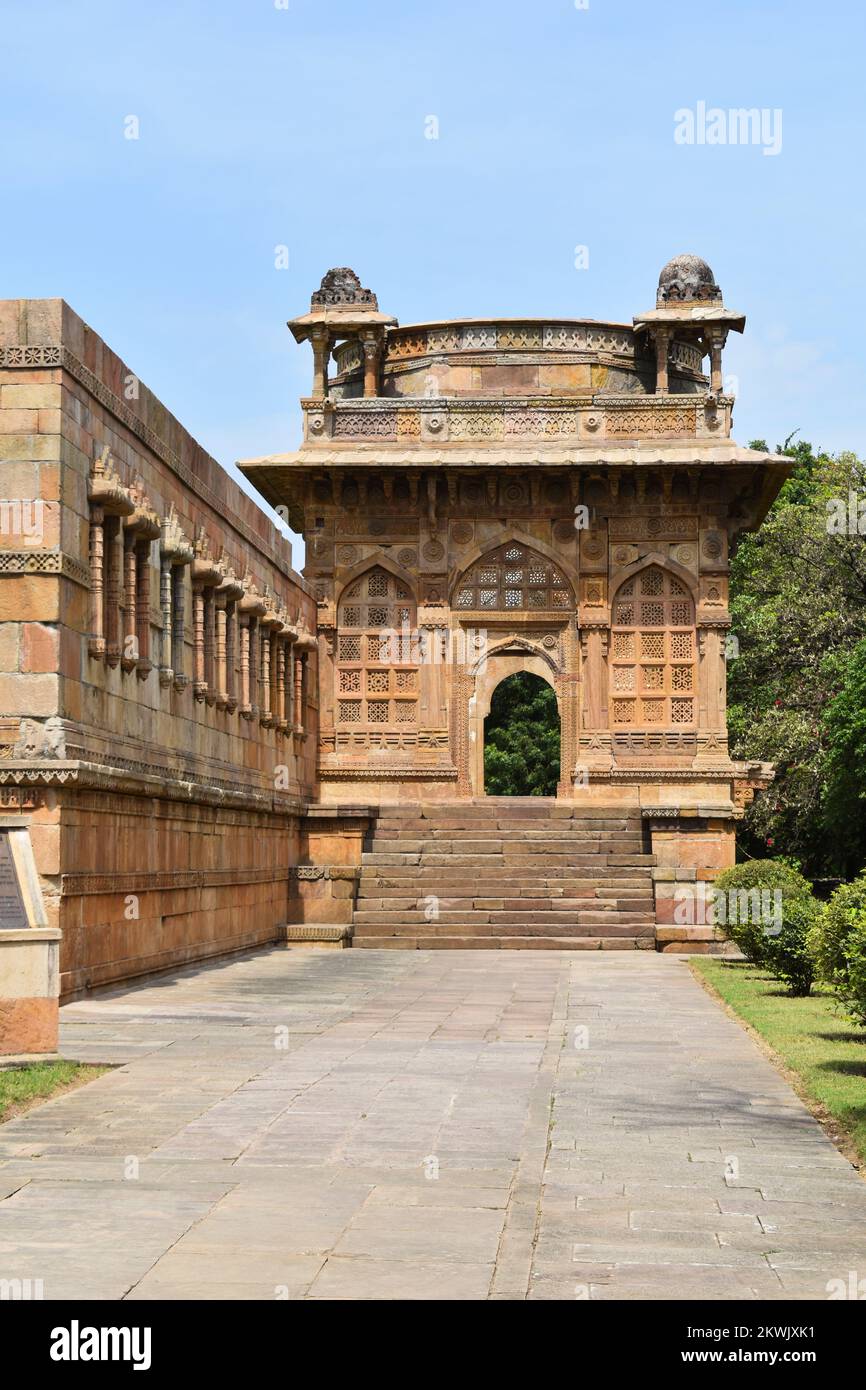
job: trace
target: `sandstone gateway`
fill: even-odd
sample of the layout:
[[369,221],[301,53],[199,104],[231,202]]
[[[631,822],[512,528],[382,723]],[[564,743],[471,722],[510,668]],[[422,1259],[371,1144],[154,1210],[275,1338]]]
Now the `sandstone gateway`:
[[[680,255],[661,271],[655,305],[628,325],[575,319],[459,320],[400,327],[349,269],[330,270],[291,332],[312,347],[313,378],[299,451],[243,462],[244,474],[306,539],[304,578],[291,569],[289,543],[113,353],[61,300],[0,302],[0,434],[3,522],[0,538],[0,817],[5,834],[28,829],[43,899],[29,920],[0,921],[0,1051],[22,1055],[55,1047],[58,978],[62,995],[268,942],[388,947],[712,948],[713,929],[674,920],[677,885],[710,879],[733,860],[735,822],[771,769],[730,759],[725,714],[729,555],[740,533],[758,526],[789,470],[785,460],[734,444],[721,358],[728,332],[744,330],[703,260]],[[555,799],[485,798],[484,723],[496,686],[514,672],[532,672],[556,691],[562,759]]]

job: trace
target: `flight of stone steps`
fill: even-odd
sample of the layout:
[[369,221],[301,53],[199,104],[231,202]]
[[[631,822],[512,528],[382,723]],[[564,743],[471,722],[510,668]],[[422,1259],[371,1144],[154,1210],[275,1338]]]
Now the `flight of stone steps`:
[[363,859],[353,926],[354,948],[451,948],[654,949],[655,935],[652,877],[653,855],[644,852],[640,818],[607,808],[579,807],[552,799],[507,797],[464,802],[382,806]]

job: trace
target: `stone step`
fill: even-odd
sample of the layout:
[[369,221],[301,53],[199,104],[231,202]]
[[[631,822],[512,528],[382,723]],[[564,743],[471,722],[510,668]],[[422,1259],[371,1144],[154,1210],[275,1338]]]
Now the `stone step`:
[[452,936],[432,937],[422,933],[416,936],[363,937],[352,942],[357,949],[410,949],[426,950],[513,949],[577,951],[582,950],[654,950],[654,940],[650,938],[621,938],[530,936],[495,936],[480,938],[458,934]]
[[607,818],[640,819],[640,811],[634,806],[586,799],[567,801],[547,801],[543,798],[510,798],[486,798],[470,802],[452,801],[382,805],[374,812],[380,819],[435,819],[447,816],[464,819],[535,819],[558,820]]
[[434,937],[456,931],[462,935],[479,935],[484,938],[493,935],[528,935],[554,935],[558,937],[636,937],[655,932],[652,922],[644,919],[633,919],[628,922],[580,922],[567,915],[544,917],[528,917],[521,922],[496,922],[485,920],[485,913],[476,913],[472,916],[457,912],[442,913],[432,922],[427,922],[420,916],[398,922],[355,922],[353,928],[354,935],[397,935],[422,931]]
[[557,934],[568,932],[608,935],[636,934],[652,925],[654,920],[652,914],[618,913],[607,914],[570,912],[555,914],[496,911],[480,911],[468,913],[465,908],[451,911],[440,910],[436,917],[428,920],[423,913],[409,910],[386,912],[359,910],[354,913],[354,932],[374,930],[389,934],[397,930],[423,927],[434,934],[443,927],[460,926],[462,930],[475,930],[482,934],[509,928],[519,928],[527,935],[553,931]]
[[[470,906],[474,909],[504,909],[510,912],[531,909],[538,900],[528,890],[520,894],[513,894],[510,884],[501,894],[481,894],[477,891],[456,892],[448,891],[437,894],[410,894],[406,892],[364,892],[357,897],[357,906],[369,912],[398,912],[403,908],[426,909],[433,897],[441,908],[452,908],[456,905]],[[572,892],[566,895],[550,894],[543,899],[546,910],[559,910],[563,902],[583,912],[606,912],[611,909],[617,912],[648,912],[652,905],[652,894],[617,895],[613,898],[599,898],[594,894],[577,894]]]
[[468,803],[418,803],[382,808],[363,854],[354,921],[354,945],[385,949],[491,949],[645,949],[654,945],[655,921],[651,872],[656,859],[644,850],[646,842],[640,817],[616,807],[587,807],[534,798],[490,800]]
[[598,845],[622,845],[629,848],[639,847],[644,841],[637,830],[547,830],[499,830],[494,826],[486,826],[480,830],[472,826],[460,831],[436,827],[426,833],[418,828],[395,831],[378,829],[372,843],[383,849],[412,849],[422,845],[446,844],[451,845],[478,844],[504,845],[517,844]]
[[[451,891],[463,890],[477,891],[480,884],[502,884],[502,866],[479,868],[469,877],[465,870],[449,873],[440,868],[401,865],[382,868],[375,866],[363,866],[360,875],[360,884],[404,890],[409,885],[432,887],[439,884]],[[652,868],[631,867],[612,874],[603,869],[599,872],[575,872],[566,868],[551,869],[535,874],[508,874],[508,883],[519,889],[566,891],[569,887],[582,892],[588,889],[625,887],[630,889],[652,891]]]
[[652,868],[655,864],[654,856],[647,854],[615,855],[559,854],[541,849],[537,854],[513,853],[499,857],[480,854],[450,854],[433,852],[398,854],[380,854],[372,850],[361,854],[362,868],[419,868],[469,870],[495,865],[502,872],[523,868],[543,872],[550,868],[595,869],[618,868]]
[[618,816],[592,820],[524,820],[510,819],[486,820],[479,817],[442,816],[432,820],[376,820],[374,829],[379,834],[397,835],[408,834],[448,834],[452,831],[465,830],[471,834],[536,835],[549,833],[571,835],[642,834],[641,821]]

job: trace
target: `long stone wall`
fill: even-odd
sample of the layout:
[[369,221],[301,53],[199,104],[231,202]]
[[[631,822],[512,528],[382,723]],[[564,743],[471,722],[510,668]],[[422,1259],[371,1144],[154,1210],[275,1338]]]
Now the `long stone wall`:
[[300,816],[315,792],[317,725],[315,603],[305,582],[291,567],[291,545],[102,340],[60,300],[0,302],[0,504],[0,806],[27,819],[50,923],[62,930],[61,988],[68,996],[97,985],[274,939],[288,916],[289,868],[297,862]]

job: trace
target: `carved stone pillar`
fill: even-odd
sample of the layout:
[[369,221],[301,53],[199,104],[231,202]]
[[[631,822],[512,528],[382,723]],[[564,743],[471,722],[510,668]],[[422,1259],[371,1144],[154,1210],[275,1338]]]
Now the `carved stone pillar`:
[[212,706],[216,703],[217,692],[216,677],[216,643],[215,620],[215,586],[207,586],[204,590],[204,676],[206,689],[205,694],[206,703]]
[[668,390],[668,365],[671,335],[670,327],[658,327],[655,331],[656,369],[656,394],[666,394]]
[[361,334],[361,338],[364,360],[364,397],[377,397],[379,393],[379,366],[381,347],[379,335],[375,332],[368,331]]
[[152,663],[150,659],[150,551],[151,543],[149,539],[139,539],[136,545],[136,628],[138,647],[138,663],[136,669],[137,677],[142,680],[146,679],[152,669]]
[[194,637],[194,693],[196,700],[214,704],[216,697],[214,670],[215,636],[214,625],[214,589],[225,577],[210,555],[206,538],[202,533],[196,541],[196,553],[192,565]]
[[226,653],[227,619],[226,614],[227,600],[225,594],[218,590],[214,596],[215,614],[215,671],[216,701],[217,707],[224,710],[228,702],[226,663]]
[[233,713],[237,710],[238,704],[236,677],[236,668],[238,661],[239,633],[237,605],[236,601],[228,600],[226,607],[226,701],[225,708],[229,713]]
[[325,621],[318,628],[320,654],[318,668],[318,685],[319,707],[318,732],[320,748],[326,747],[330,750],[335,748],[335,703],[337,698],[335,657],[337,649],[337,632],[333,620],[333,608]]
[[300,633],[296,640],[293,651],[294,663],[293,686],[293,709],[292,720],[294,733],[302,737],[306,737],[305,718],[305,709],[308,684],[308,663],[309,653],[316,650],[318,646],[317,639],[308,633]]
[[561,729],[561,752],[560,777],[556,795],[571,797],[575,784],[575,771],[579,765],[578,747],[579,687],[575,633],[573,625],[569,624],[561,633],[560,641],[562,652],[562,670],[557,683],[560,709]]
[[279,635],[276,639],[276,669],[275,673],[276,701],[274,711],[275,722],[277,730],[281,733],[285,733],[287,726],[287,722],[285,714],[286,708],[285,674],[286,670],[286,651],[287,645],[284,635]]
[[304,734],[303,709],[304,681],[304,659],[303,654],[299,653],[294,656],[293,724],[294,732],[298,734]]
[[280,706],[279,727],[284,734],[292,731],[293,724],[294,676],[293,648],[298,635],[297,628],[285,623],[281,645],[282,655],[280,685]]
[[89,543],[90,579],[91,581],[89,654],[97,659],[103,659],[105,655],[104,600],[104,525],[105,513],[101,507],[95,507],[91,510]]
[[92,473],[88,481],[88,496],[92,508],[89,547],[91,580],[90,635],[89,650],[93,657],[106,660],[109,666],[116,667],[120,659],[120,609],[123,581],[122,561],[120,553],[122,518],[131,515],[135,509],[135,501],[122,483],[106,450],[94,463]]
[[726,341],[726,330],[719,328],[710,328],[708,332],[708,344],[710,352],[711,365],[710,382],[711,392],[721,393],[723,388],[722,352]]
[[272,601],[270,601],[260,621],[261,640],[260,705],[260,721],[263,726],[269,728],[275,724],[276,692],[275,688],[277,659],[276,650],[276,634],[282,626],[282,621]]
[[575,776],[593,770],[609,771],[612,765],[612,753],[608,711],[608,673],[607,660],[609,637],[609,629],[606,624],[584,624],[580,630],[582,694],[583,698],[582,721]]
[[186,688],[189,678],[185,670],[184,650],[185,646],[185,602],[184,563],[176,563],[172,569],[172,636],[171,659],[174,688],[180,692]]
[[271,645],[272,635],[272,629],[267,625],[264,617],[260,624],[260,649],[261,657],[259,719],[263,727],[270,728],[273,722],[272,709],[271,666],[272,649]]
[[186,678],[183,672],[184,621],[183,586],[183,567],[193,561],[193,547],[180,528],[173,507],[162,525],[160,560],[161,647],[159,675],[160,686],[167,687],[173,683],[179,691],[185,687]]
[[152,668],[150,658],[150,543],[161,535],[161,522],[152,509],[141,484],[137,482],[130,490],[135,504],[134,510],[127,518],[124,530],[125,627],[123,642],[122,668],[129,671],[135,668],[140,679],[145,679]]
[[215,673],[216,701],[218,708],[232,712],[237,706],[234,685],[234,665],[236,658],[235,628],[236,624],[236,600],[243,595],[243,587],[233,574],[229,573],[223,579],[214,594],[215,618]]
[[194,649],[193,672],[193,688],[196,701],[203,701],[207,690],[204,671],[204,589],[200,583],[193,583],[193,633]]
[[137,571],[135,534],[125,526],[123,534],[123,620],[121,667],[126,672],[134,670],[138,657],[138,639],[136,617]]
[[312,332],[311,337],[314,359],[314,377],[311,395],[315,399],[326,399],[328,394],[328,363],[330,355],[330,336],[326,328],[316,328]]
[[720,619],[697,626],[698,666],[697,673],[698,717],[696,766],[726,764],[729,758],[726,713],[726,674],[725,647],[726,633],[730,625],[729,619]]
[[162,550],[160,558],[160,600],[161,628],[159,680],[161,686],[166,687],[170,685],[172,680],[171,653],[172,613],[172,563],[170,557]]
[[246,590],[238,606],[242,625],[241,634],[241,662],[242,690],[240,712],[245,719],[251,720],[258,716],[258,663],[257,656],[258,634],[258,620],[265,614],[267,606],[261,595],[252,587]]
[[250,619],[248,615],[242,613],[239,618],[240,652],[240,675],[241,679],[240,702],[240,715],[245,719],[250,719],[252,715],[252,707],[250,701],[249,668]]

